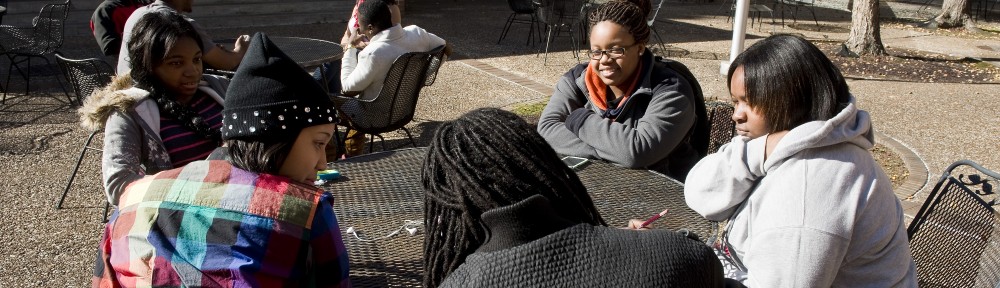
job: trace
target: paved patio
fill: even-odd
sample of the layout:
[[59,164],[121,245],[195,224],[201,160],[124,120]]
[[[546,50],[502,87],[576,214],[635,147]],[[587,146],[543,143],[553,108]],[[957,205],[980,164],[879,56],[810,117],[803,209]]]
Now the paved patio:
[[[74,111],[52,98],[34,96],[11,99],[0,110],[0,178],[6,196],[0,207],[0,286],[20,287],[87,286],[93,265],[94,252],[102,227],[103,194],[100,184],[99,154],[93,153],[86,157],[63,210],[55,210],[54,206],[88,132],[79,127]],[[524,46],[525,28],[515,26],[507,39],[497,45],[497,37],[509,12],[504,1],[422,1],[406,2],[403,24],[417,24],[451,42],[458,55],[442,67],[435,84],[423,90],[412,130],[420,143],[426,143],[437,124],[479,107],[498,107],[510,109],[520,104],[546,101],[556,80],[576,62],[565,38],[556,39],[545,66],[536,54],[543,45]],[[886,143],[901,155],[910,155],[911,182],[896,192],[903,198],[913,194],[914,198],[903,202],[910,208],[920,203],[941,170],[957,159],[971,159],[992,170],[1000,170],[997,140],[1000,136],[1000,101],[995,101],[1000,89],[998,84],[954,84],[853,80],[849,82],[861,108],[871,112],[880,143]],[[693,55],[712,55],[726,59],[731,35],[720,3],[667,2],[656,21],[660,33],[672,47],[689,51]],[[271,35],[310,37],[338,41],[343,25],[314,24],[290,26],[212,29],[211,34],[218,38],[230,38],[239,33],[263,31]],[[965,54],[949,47],[968,40],[937,36],[917,35],[910,31],[883,28],[882,33],[886,45]],[[728,99],[724,76],[719,75],[719,59],[676,58],[690,67],[699,80],[708,98]],[[749,42],[761,39],[770,32],[799,33],[813,39],[846,39],[847,29],[831,29],[827,32],[806,31],[770,24],[750,28]],[[62,50],[69,56],[79,58],[96,56],[98,51],[93,39],[88,37],[70,37]],[[846,11],[818,9],[821,25],[846,28],[850,20]],[[63,98],[51,77],[39,77],[40,86],[47,85],[49,94]],[[805,11],[797,19],[810,24]],[[390,147],[403,146],[402,141],[390,141]],[[977,45],[997,47],[995,40]],[[12,90],[22,92],[24,84],[16,84]],[[982,57],[1000,58],[995,52]]]

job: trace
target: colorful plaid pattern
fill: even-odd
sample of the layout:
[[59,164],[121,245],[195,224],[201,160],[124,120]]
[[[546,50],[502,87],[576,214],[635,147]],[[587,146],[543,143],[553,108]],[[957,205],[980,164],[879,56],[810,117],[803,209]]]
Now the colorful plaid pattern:
[[332,207],[333,196],[313,186],[292,182],[286,177],[248,172],[234,167],[226,161],[195,161],[181,168],[161,172],[132,183],[121,196],[119,207],[106,226],[100,245],[94,287],[175,287],[179,286],[218,287],[274,287],[297,286],[324,287],[350,287],[348,257]]

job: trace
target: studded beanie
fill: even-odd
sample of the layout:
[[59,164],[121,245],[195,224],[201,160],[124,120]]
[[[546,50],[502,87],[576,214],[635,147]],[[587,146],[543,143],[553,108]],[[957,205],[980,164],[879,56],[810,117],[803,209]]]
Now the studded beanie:
[[256,33],[252,38],[248,49],[230,84],[225,97],[221,133],[223,139],[263,140],[268,139],[288,139],[293,142],[302,128],[336,122],[338,118],[332,102],[319,84],[296,63],[283,52],[262,33]]

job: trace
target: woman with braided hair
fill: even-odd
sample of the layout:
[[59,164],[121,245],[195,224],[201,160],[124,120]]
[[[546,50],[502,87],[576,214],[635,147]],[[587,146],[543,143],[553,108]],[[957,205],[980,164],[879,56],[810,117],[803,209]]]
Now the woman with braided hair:
[[650,30],[646,22],[649,1],[613,1],[602,4],[593,10],[589,16],[590,32],[590,62],[578,65],[565,74],[557,83],[555,91],[540,117],[538,131],[558,153],[594,159],[602,159],[630,168],[655,170],[677,179],[683,179],[687,172],[705,153],[707,134],[697,132],[706,121],[704,117],[704,102],[697,82],[683,64],[655,57],[647,47]]
[[425,190],[425,216],[427,228],[424,243],[424,287],[517,287],[521,286],[588,287],[622,286],[627,287],[719,287],[722,282],[721,265],[709,247],[670,230],[635,231],[607,227],[576,174],[562,162],[553,149],[523,120],[513,113],[493,108],[483,108],[468,113],[456,120],[442,124],[432,140],[423,166],[422,183]]
[[203,74],[201,42],[195,29],[178,14],[168,11],[156,11],[143,16],[136,25],[135,34],[129,41],[127,52],[132,60],[130,73],[116,78],[109,85],[88,98],[79,111],[84,126],[99,129],[103,128],[105,133],[102,166],[104,185],[109,202],[117,206],[119,196],[127,185],[145,175],[182,166],[193,161],[205,159],[222,142],[219,134],[223,98],[229,83],[228,79]]

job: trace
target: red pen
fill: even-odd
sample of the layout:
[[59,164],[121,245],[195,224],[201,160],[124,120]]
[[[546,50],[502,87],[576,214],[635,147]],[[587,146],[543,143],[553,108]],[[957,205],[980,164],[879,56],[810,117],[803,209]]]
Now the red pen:
[[638,227],[636,228],[639,229],[644,228],[668,213],[669,209],[664,210],[658,214],[656,214],[649,218],[645,221]]

